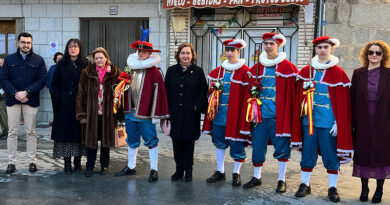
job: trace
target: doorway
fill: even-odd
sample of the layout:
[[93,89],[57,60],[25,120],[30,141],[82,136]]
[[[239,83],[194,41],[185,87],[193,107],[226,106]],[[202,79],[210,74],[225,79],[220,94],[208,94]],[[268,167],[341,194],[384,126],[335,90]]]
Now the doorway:
[[91,53],[94,49],[98,47],[102,47],[106,49],[110,57],[112,64],[122,69],[128,65],[126,63],[128,55],[136,51],[128,46],[135,41],[140,40],[141,34],[140,26],[142,25],[144,28],[148,28],[149,22],[147,18],[115,19],[109,18],[111,19],[80,19],[80,30],[81,40],[84,44],[87,55]]

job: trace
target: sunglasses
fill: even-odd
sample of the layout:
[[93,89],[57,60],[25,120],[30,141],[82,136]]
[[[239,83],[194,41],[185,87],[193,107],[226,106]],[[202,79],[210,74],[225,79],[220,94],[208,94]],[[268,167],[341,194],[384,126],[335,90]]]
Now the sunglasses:
[[381,56],[382,55],[382,51],[368,51],[368,55],[372,56],[372,55],[376,54],[376,56]]

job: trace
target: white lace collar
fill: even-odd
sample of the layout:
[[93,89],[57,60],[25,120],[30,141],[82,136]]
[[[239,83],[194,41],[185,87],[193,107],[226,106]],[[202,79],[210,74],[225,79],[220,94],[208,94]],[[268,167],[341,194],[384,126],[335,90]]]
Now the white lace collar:
[[316,69],[326,69],[334,66],[338,64],[339,63],[339,59],[336,57],[332,55],[330,55],[330,63],[324,64],[320,63],[318,60],[318,55],[316,55],[316,56],[312,58],[312,67]]
[[260,56],[260,62],[263,66],[268,67],[274,66],[282,62],[286,57],[286,53],[284,52],[279,52],[277,57],[273,59],[268,59],[267,56],[266,52],[262,52]]
[[238,59],[238,62],[234,64],[231,64],[227,61],[229,60],[225,60],[222,64],[222,67],[227,70],[229,71],[233,71],[237,70],[243,66],[245,64],[246,60],[244,59]]
[[139,60],[138,58],[138,54],[137,53],[133,53],[132,55],[131,53],[127,59],[127,64],[130,69],[144,69],[152,67],[158,64],[161,60],[160,56],[156,55],[152,55],[147,59],[143,60]]

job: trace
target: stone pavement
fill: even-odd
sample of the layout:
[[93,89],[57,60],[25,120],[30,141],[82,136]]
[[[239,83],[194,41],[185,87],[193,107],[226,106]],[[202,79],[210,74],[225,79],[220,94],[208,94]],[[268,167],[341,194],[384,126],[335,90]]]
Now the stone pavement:
[[[262,178],[263,182],[262,186],[248,190],[231,186],[231,174],[233,163],[227,152],[225,166],[227,181],[208,185],[205,180],[213,173],[216,168],[214,149],[209,136],[202,135],[200,140],[196,142],[193,182],[171,182],[170,177],[173,173],[175,168],[172,151],[172,146],[170,138],[164,135],[159,130],[159,181],[155,183],[147,183],[149,165],[148,152],[144,146],[140,147],[137,159],[137,176],[113,177],[114,173],[121,170],[127,164],[127,149],[124,147],[111,150],[111,159],[108,175],[102,176],[98,173],[100,166],[97,161],[94,175],[90,178],[84,177],[83,173],[75,173],[69,176],[63,174],[63,160],[52,158],[52,143],[50,139],[51,127],[39,125],[37,129],[38,139],[38,172],[31,175],[28,171],[28,164],[26,160],[24,131],[21,125],[20,138],[18,145],[18,160],[16,165],[17,173],[7,176],[4,171],[7,165],[6,146],[6,140],[0,140],[0,192],[0,204],[116,204],[249,204],[332,204],[327,198],[328,181],[326,172],[319,157],[318,166],[314,169],[311,180],[312,194],[302,199],[295,198],[294,194],[300,183],[300,152],[293,151],[287,170],[287,193],[277,195],[274,190],[276,186],[278,174],[277,161],[272,158],[273,148],[269,147],[267,158],[263,171]],[[360,179],[351,176],[352,170],[352,163],[342,168],[342,173],[339,177],[338,189],[341,197],[341,204],[363,204],[358,199],[360,192]],[[248,182],[254,172],[250,162],[251,154],[251,149],[247,148],[248,159],[240,170],[243,183]],[[384,188],[383,204],[390,204],[390,185],[387,181]],[[375,189],[375,181],[370,179],[370,200]],[[82,162],[85,169],[85,160],[83,156]]]

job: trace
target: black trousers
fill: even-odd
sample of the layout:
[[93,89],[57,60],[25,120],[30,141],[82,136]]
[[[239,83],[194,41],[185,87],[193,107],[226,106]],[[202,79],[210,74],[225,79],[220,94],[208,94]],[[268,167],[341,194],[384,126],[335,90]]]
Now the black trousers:
[[176,171],[192,170],[193,164],[193,160],[195,141],[193,140],[186,141],[176,140],[172,140],[173,145],[174,157],[176,165]]
[[[87,160],[86,169],[89,170],[93,170],[93,169],[95,165],[97,154],[97,148],[95,149],[86,147]],[[100,160],[101,168],[107,168],[109,165],[110,152],[110,148],[101,146],[100,151]],[[98,138],[97,136],[98,141],[101,141],[102,139],[102,117],[100,114],[98,117]]]
[[[94,168],[97,156],[97,149],[86,148],[87,158],[86,170],[93,170],[93,168]],[[107,168],[109,165],[110,152],[110,148],[102,147],[100,149],[100,160],[101,168]]]

